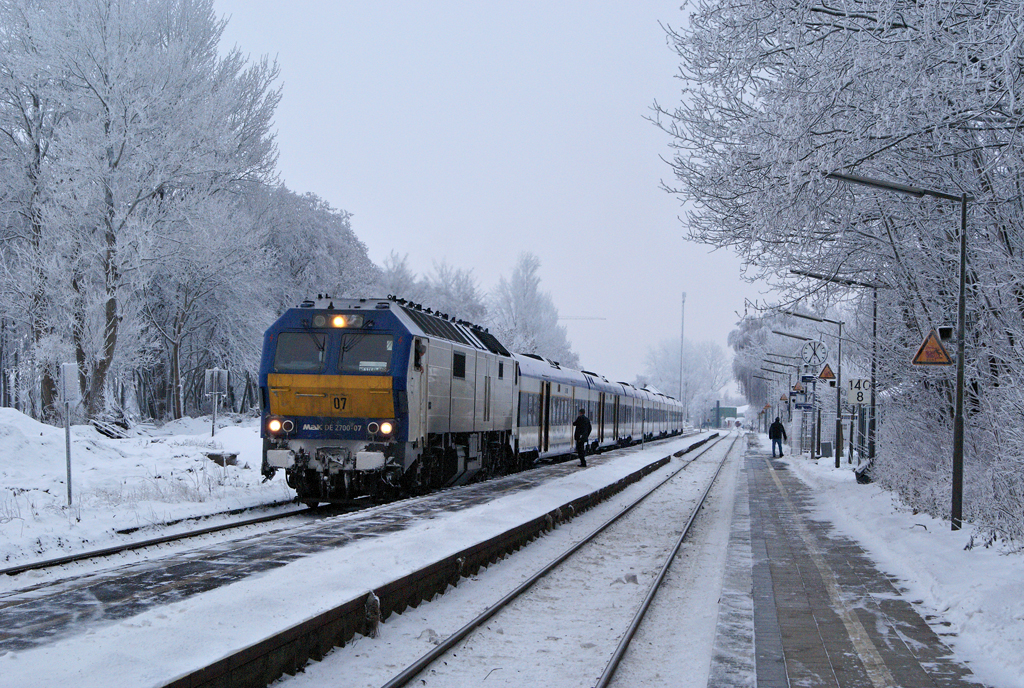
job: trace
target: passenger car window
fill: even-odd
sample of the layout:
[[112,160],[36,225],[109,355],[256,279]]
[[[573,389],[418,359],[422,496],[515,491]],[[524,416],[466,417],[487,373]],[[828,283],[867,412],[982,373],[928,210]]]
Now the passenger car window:
[[322,333],[310,332],[283,332],[278,335],[277,347],[275,354],[274,368],[275,372],[322,372],[324,365],[324,349],[326,336]]
[[393,344],[393,339],[392,335],[378,334],[348,333],[342,336],[342,343],[339,361],[339,373],[367,373],[386,374],[391,371]]

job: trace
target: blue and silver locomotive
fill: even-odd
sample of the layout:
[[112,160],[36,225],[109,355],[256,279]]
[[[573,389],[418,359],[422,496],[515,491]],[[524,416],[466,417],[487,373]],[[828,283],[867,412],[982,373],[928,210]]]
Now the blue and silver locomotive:
[[591,372],[569,370],[539,357],[511,354],[495,337],[482,328],[396,299],[335,299],[321,295],[285,312],[265,333],[260,372],[264,474],[284,468],[288,484],[306,504],[346,501],[364,497],[387,498],[405,493],[427,491],[522,469],[539,459],[571,452],[571,423],[577,408],[586,408],[595,431],[591,439],[592,449],[678,433],[682,428],[682,407],[675,399],[620,383],[612,383]]

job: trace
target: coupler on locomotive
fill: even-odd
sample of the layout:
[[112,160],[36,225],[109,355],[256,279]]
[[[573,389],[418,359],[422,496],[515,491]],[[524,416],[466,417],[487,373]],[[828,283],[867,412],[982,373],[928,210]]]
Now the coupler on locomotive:
[[344,503],[359,500],[387,501],[401,495],[403,491],[402,479],[404,472],[400,444],[393,442],[372,441],[362,442],[345,441],[335,444],[326,439],[318,442],[267,439],[264,443],[264,473],[272,475],[279,467],[284,469],[288,486],[296,490],[298,500],[309,505],[315,505],[323,502]]

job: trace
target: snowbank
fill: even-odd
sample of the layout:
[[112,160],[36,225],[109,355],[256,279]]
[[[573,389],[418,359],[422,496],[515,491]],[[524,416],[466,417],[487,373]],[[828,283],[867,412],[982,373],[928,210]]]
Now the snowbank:
[[[219,418],[216,436],[212,437],[210,420],[190,419],[142,431],[134,438],[116,440],[107,438],[90,426],[75,426],[71,428],[72,504],[67,503],[65,430],[37,422],[14,409],[0,408],[0,566],[56,557],[126,541],[116,530],[139,528],[187,517],[291,499],[293,495],[280,476],[265,484],[260,473],[261,446],[256,419]],[[213,450],[237,453],[237,465],[220,467],[204,454]]]

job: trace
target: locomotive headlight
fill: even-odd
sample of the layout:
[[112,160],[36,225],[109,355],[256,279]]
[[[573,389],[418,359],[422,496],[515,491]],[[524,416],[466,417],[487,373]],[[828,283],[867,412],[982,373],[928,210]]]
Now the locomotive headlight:
[[389,435],[393,432],[394,428],[393,424],[389,422],[385,421],[380,424],[380,432],[385,435]]
[[357,314],[337,314],[330,317],[331,326],[337,328],[359,328],[363,326],[365,319],[363,315]]
[[276,433],[280,432],[282,428],[282,424],[281,419],[273,418],[268,421],[267,426],[268,431],[272,433]]

